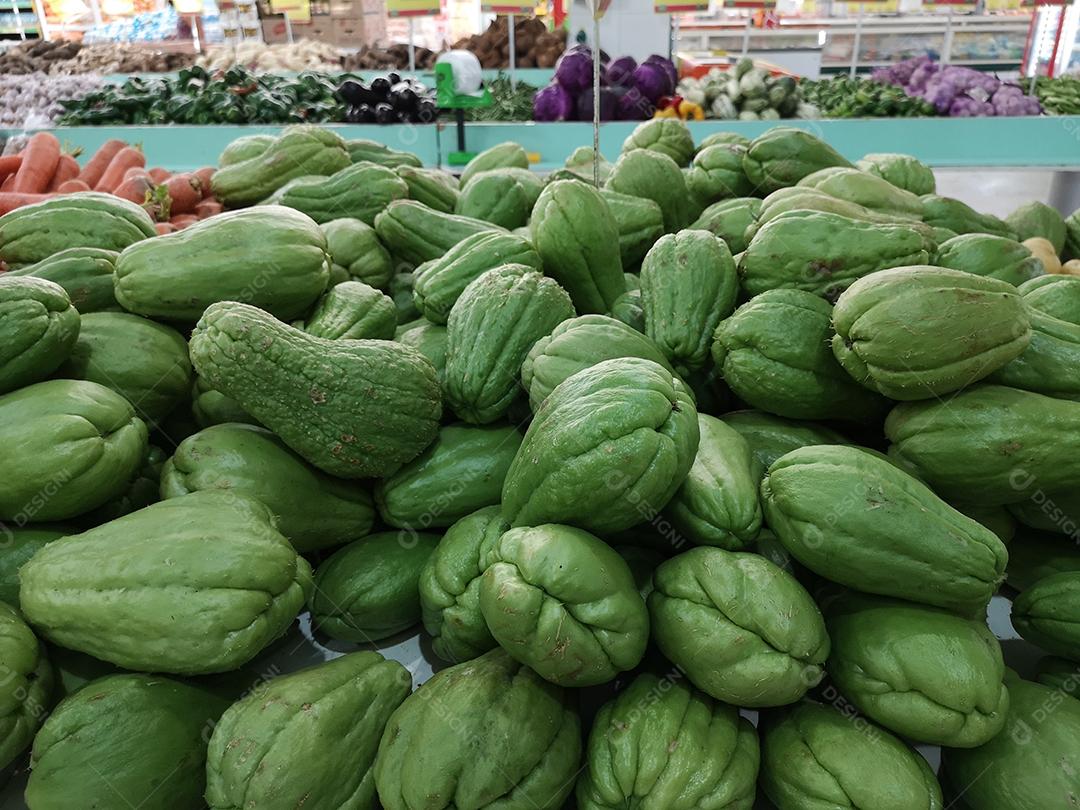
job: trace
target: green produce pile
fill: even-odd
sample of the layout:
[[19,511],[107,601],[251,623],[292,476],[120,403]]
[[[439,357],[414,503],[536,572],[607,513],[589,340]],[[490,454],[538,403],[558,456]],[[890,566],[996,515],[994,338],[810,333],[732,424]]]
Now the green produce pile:
[[714,68],[701,78],[684,78],[678,83],[677,94],[686,100],[701,107],[706,118],[749,120],[775,120],[783,118],[817,118],[816,110],[804,105],[797,80],[789,76],[772,76],[769,71],[755,66],[753,59],[743,57],[728,72]]
[[922,117],[938,115],[934,106],[923,99],[907,95],[902,87],[878,82],[862,77],[836,76],[830,79],[818,80],[803,79],[799,83],[799,90],[804,100],[815,107],[825,118]]
[[1059,115],[1080,115],[1080,77],[1074,76],[1053,77],[1038,77],[1035,81],[1034,94],[1045,109],[1047,113]]
[[[965,810],[1065,810],[1080,796],[1080,282],[1080,219],[1032,202],[1002,220],[936,193],[932,170],[908,155],[870,154],[853,164],[807,131],[775,127],[751,141],[723,132],[696,143],[683,123],[660,118],[639,125],[595,188],[587,148],[547,179],[530,173],[523,147],[505,142],[478,155],[457,179],[404,153],[306,124],[234,141],[221,156],[212,191],[231,210],[162,237],[141,207],[109,194],[61,195],[0,216],[0,440],[9,472],[0,481],[0,767],[31,768],[24,798],[30,810],[137,807],[141,810],[561,810],[572,794],[579,810],[817,809],[935,810],[962,796]],[[1012,601],[1012,626],[1048,657],[1018,673],[985,621],[994,594]],[[268,662],[301,614],[329,659],[286,674]],[[411,671],[370,649],[419,630],[438,672],[414,692]],[[936,774],[914,745],[940,746],[943,766]]]
[[518,79],[515,84],[511,82],[509,75],[500,71],[495,78],[484,83],[492,97],[493,104],[488,107],[469,108],[465,112],[466,121],[497,121],[517,122],[533,120],[533,100],[538,88]]
[[185,124],[277,124],[345,121],[346,108],[336,94],[337,85],[341,78],[308,71],[289,78],[267,73],[256,74],[238,65],[218,74],[195,66],[180,70],[175,78],[130,78],[120,86],[109,86],[76,100],[62,102],[65,112],[58,121],[59,126]]

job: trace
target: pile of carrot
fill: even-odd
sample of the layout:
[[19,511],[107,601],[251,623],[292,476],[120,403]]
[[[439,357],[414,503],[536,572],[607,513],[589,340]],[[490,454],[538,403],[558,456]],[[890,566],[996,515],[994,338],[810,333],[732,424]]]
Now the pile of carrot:
[[74,154],[63,154],[59,140],[49,132],[39,132],[31,137],[25,149],[19,154],[0,158],[0,214],[62,194],[86,191],[110,193],[143,206],[156,221],[158,233],[170,233],[220,212],[223,206],[212,196],[210,181],[214,169],[209,167],[193,172],[173,173],[161,168],[146,168],[145,157],[140,148],[116,139],[106,141],[81,168]]

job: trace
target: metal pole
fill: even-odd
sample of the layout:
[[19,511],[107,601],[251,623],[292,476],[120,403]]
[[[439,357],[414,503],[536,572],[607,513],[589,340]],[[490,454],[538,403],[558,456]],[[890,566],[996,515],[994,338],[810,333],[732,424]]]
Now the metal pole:
[[415,55],[414,36],[415,32],[414,27],[414,19],[411,15],[408,20],[408,45],[409,67],[410,74],[411,73],[415,72]]
[[951,52],[953,41],[953,6],[949,4],[943,45],[942,62],[948,65],[951,61]]
[[284,19],[286,31],[286,39],[289,44],[292,44],[294,41],[294,37],[291,25],[291,20],[287,11],[284,15]]
[[670,18],[671,33],[669,47],[669,59],[674,60],[678,49],[679,31],[679,17],[673,13]]
[[861,2],[858,7],[858,12],[853,44],[853,48],[849,72],[849,76],[853,78],[857,75],[857,66],[861,49],[861,39],[865,5]]
[[515,76],[516,58],[515,25],[515,14],[508,14],[508,34],[509,56],[509,76],[512,87],[516,89],[516,80]]
[[751,35],[752,19],[748,17],[746,21],[746,27],[745,25],[743,40],[741,56],[744,57],[748,56]]
[[593,27],[593,101],[594,105],[593,118],[593,168],[594,184],[598,189],[600,186],[600,174],[599,163],[600,159],[599,144],[600,104],[600,19],[598,14],[594,12]]
[[22,21],[22,13],[19,7],[17,0],[11,0],[11,4],[16,25],[16,32],[19,36],[21,40],[25,40],[26,36]]

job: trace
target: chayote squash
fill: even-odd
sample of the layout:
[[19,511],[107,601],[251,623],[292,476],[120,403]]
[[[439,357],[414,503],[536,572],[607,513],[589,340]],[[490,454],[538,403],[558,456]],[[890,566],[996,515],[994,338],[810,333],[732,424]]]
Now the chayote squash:
[[652,200],[660,206],[663,215],[665,232],[674,232],[686,227],[700,214],[697,203],[692,199],[679,165],[669,156],[661,152],[643,148],[624,152],[617,161],[605,185],[609,189],[620,193]]
[[[82,515],[75,521],[81,530],[89,529],[136,511],[159,501],[159,483],[162,470],[168,455],[160,448],[150,443],[140,465],[126,483],[120,494],[96,509]],[[76,529],[65,533],[74,534]]]
[[142,462],[147,448],[147,428],[126,399],[100,384],[86,381],[53,380],[37,383],[0,396],[0,446],[5,447],[5,460],[12,473],[0,479],[0,520],[23,524],[29,521],[63,520],[81,515],[119,495]]
[[714,145],[732,143],[748,147],[752,140],[739,133],[719,131],[721,132],[713,132],[703,138],[698,145],[698,149],[701,150]]
[[968,233],[953,237],[939,245],[934,261],[936,265],[1001,280],[1017,286],[1044,274],[1043,264],[1025,245],[1006,237],[983,233]]
[[275,528],[269,508],[245,495],[232,492],[200,492],[165,500],[80,534],[55,540],[36,554],[21,570],[20,602],[27,619],[51,641],[128,669],[145,669],[182,674],[198,674],[226,671],[244,664],[291,625],[311,588],[311,568]]
[[654,574],[654,589],[647,600],[654,640],[663,654],[685,674],[693,684],[716,699],[742,707],[778,706],[796,701],[821,680],[830,644],[821,614],[806,590],[789,574],[758,554],[726,551],[718,548],[702,547],[689,550],[661,564]]
[[992,215],[979,213],[966,204],[957,199],[933,194],[922,195],[922,218],[929,226],[949,229],[957,234],[978,233],[986,233],[1016,240],[1017,234],[1006,222]]
[[766,522],[794,558],[823,578],[870,593],[899,597],[964,613],[981,612],[1002,580],[1008,554],[996,534],[947,505],[922,482],[902,471],[881,455],[852,446],[828,445],[798,448],[774,462],[760,486]]
[[1080,475],[1080,404],[1003,386],[983,385],[958,393],[946,402],[930,401],[898,404],[885,421],[885,433],[892,443],[888,453],[912,471],[944,497],[985,505],[1020,503],[1037,491],[1050,492],[1072,488]]
[[816,189],[829,195],[893,217],[905,217],[916,221],[922,217],[922,203],[919,196],[896,186],[874,174],[853,168],[831,167],[814,173],[801,179],[797,185]]
[[713,808],[728,810],[748,810],[754,805],[759,749],[755,728],[732,707],[715,701],[675,676],[660,677],[645,672],[635,678],[618,696],[601,707],[588,737],[585,768],[576,785],[577,810],[622,810],[628,807],[686,810]]
[[249,158],[224,166],[213,174],[211,185],[214,196],[227,207],[239,207],[254,204],[264,199],[293,179],[310,175],[329,176],[347,167],[352,161],[341,136],[331,129],[312,125],[296,125],[285,128],[277,139],[261,152]]
[[498,226],[473,218],[442,213],[412,200],[394,200],[376,217],[375,227],[378,237],[395,259],[414,265],[441,257],[462,240],[473,234],[490,231],[505,232]]
[[346,276],[348,280],[360,281],[378,289],[385,290],[393,274],[393,264],[389,253],[380,241],[373,227],[357,219],[341,218],[326,223],[320,226],[326,240],[328,254],[334,269],[340,268],[339,275]]
[[[558,169],[548,174],[547,180],[572,179],[583,180],[595,186],[596,174],[598,174],[599,184],[602,185],[610,174],[613,165],[605,158],[603,154],[599,154],[598,159],[594,161],[594,150],[592,146],[579,146],[566,158],[563,169]],[[594,164],[598,171],[594,173]]]
[[438,378],[441,382],[445,368],[448,339],[448,334],[445,326],[434,324],[423,318],[419,318],[415,321],[399,326],[395,333],[395,340],[416,350],[426,357],[436,370]]
[[499,503],[504,479],[523,438],[517,428],[504,425],[493,426],[450,425],[441,427],[436,438],[422,454],[392,475],[380,480],[374,492],[382,521],[394,527],[418,530],[446,527],[481,508]]
[[882,178],[898,188],[918,195],[933,194],[936,190],[936,180],[932,169],[911,155],[892,153],[870,153],[855,163],[859,169]]
[[4,278],[25,276],[45,279],[61,286],[69,296],[72,305],[82,314],[118,308],[113,289],[113,275],[115,263],[119,255],[118,251],[95,248],[75,247],[60,251],[34,264],[8,271]]
[[928,264],[935,246],[928,236],[909,226],[866,222],[831,213],[798,210],[787,212],[771,220],[757,231],[742,257],[738,267],[743,288],[750,297],[775,288],[797,288],[833,299],[859,278],[887,268]]
[[1057,807],[1068,808],[1080,791],[1080,775],[1072,765],[1080,759],[1080,702],[1064,696],[1052,688],[1021,679],[1007,670],[1006,681],[1010,694],[1010,707],[1004,730],[983,746],[971,749],[942,749],[942,781],[961,796],[964,805],[972,810],[1046,810]]
[[486,221],[508,229],[513,229],[523,226],[528,222],[532,209],[544,186],[544,181],[536,174],[525,168],[504,168],[481,171],[472,175],[462,187],[455,206],[454,213]]
[[615,220],[618,232],[620,260],[624,269],[629,269],[638,265],[656,240],[664,233],[663,213],[658,204],[650,199],[624,194],[602,187],[599,192]]
[[605,360],[570,377],[554,389],[536,413],[504,482],[502,500],[504,517],[514,526],[531,526],[555,522],[573,525],[601,535],[652,519],[672,497],[691,468],[698,445],[699,431],[695,406],[683,383],[658,364],[637,357]]
[[929,266],[914,266],[883,270],[857,280],[839,296],[833,311],[832,351],[842,367],[859,383],[897,401],[935,398],[965,388],[1022,356],[1033,338],[1032,324],[1022,298],[1009,283],[961,271]]
[[1025,282],[1020,286],[1019,290],[1028,306],[1045,314],[1072,324],[1080,325],[1080,277],[1061,274],[1047,274]]
[[0,680],[0,768],[7,768],[30,744],[51,706],[54,673],[42,644],[23,620],[16,609],[6,602],[0,601],[0,672],[4,676]]
[[810,422],[790,420],[760,411],[744,410],[726,413],[721,418],[723,422],[736,430],[746,439],[757,462],[762,478],[776,459],[800,447],[812,445],[844,444],[849,443],[842,435],[824,426]]
[[640,276],[642,306],[645,318],[646,333],[677,369],[699,370],[709,357],[709,348],[716,325],[733,311],[738,290],[738,279],[730,252],[723,240],[704,230],[685,230],[662,237],[654,244],[644,259]]
[[410,165],[402,165],[394,168],[395,172],[408,186],[408,197],[433,209],[448,214],[453,214],[458,199],[460,186],[457,178],[446,170],[421,168]]
[[196,321],[210,304],[220,301],[239,301],[252,304],[280,318],[300,317],[326,289],[329,273],[326,239],[318,227],[307,215],[279,206],[261,206],[255,209],[221,214],[174,233],[140,243],[121,253],[115,268],[115,291],[117,300],[126,310],[149,317],[188,322]]
[[580,316],[563,321],[548,335],[535,342],[521,366],[521,381],[529,396],[531,409],[535,412],[556,387],[571,376],[604,360],[622,357],[637,357],[649,360],[674,373],[666,357],[653,341],[630,326],[612,317],[592,314]]
[[0,217],[0,259],[10,267],[41,262],[62,251],[72,248],[96,248],[111,251],[121,251],[130,245],[157,235],[153,221],[141,206],[111,194],[92,192],[83,192],[54,196],[41,202],[20,207]]
[[233,399],[210,387],[202,378],[196,374],[191,394],[193,418],[198,428],[205,428],[213,425],[233,422],[251,424],[258,424],[256,420],[249,414]]
[[230,142],[221,153],[218,159],[217,166],[223,167],[244,161],[262,154],[277,140],[276,136],[267,134],[258,134],[239,137]]
[[577,310],[583,314],[607,312],[625,288],[620,255],[614,248],[618,242],[618,227],[615,219],[599,192],[590,185],[576,181],[564,180],[547,184],[534,207],[531,225],[533,241],[543,263],[544,272],[557,281],[569,294]]
[[630,289],[617,298],[610,311],[611,317],[625,324],[641,334],[645,333],[644,311],[641,305],[641,298],[640,289]]
[[439,541],[439,536],[409,530],[373,533],[340,549],[317,568],[309,604],[312,625],[334,639],[363,643],[380,640],[396,634],[416,624],[421,616],[418,589],[420,572]]
[[1065,220],[1055,208],[1038,201],[1032,201],[1017,208],[1005,218],[1005,223],[1016,232],[1019,242],[1038,236],[1049,241],[1058,255],[1062,253],[1065,245],[1066,229]]
[[138,316],[120,312],[100,312],[83,315],[77,341],[67,361],[59,368],[58,376],[74,380],[87,380],[98,383],[117,392],[131,403],[140,417],[150,425],[159,422],[188,397],[192,382],[192,372],[186,339],[175,329]]
[[422,167],[422,161],[415,153],[394,149],[378,141],[367,139],[352,139],[345,141],[345,146],[352,163],[369,162],[396,169],[403,166]]
[[515,234],[498,231],[485,231],[466,237],[439,258],[424,263],[417,268],[413,291],[413,299],[418,310],[432,323],[445,324],[454,305],[469,284],[489,270],[508,264],[523,265],[541,272],[543,266],[539,254],[528,240]]
[[231,397],[307,461],[329,474],[347,478],[388,476],[417,456],[434,438],[441,413],[441,401],[435,368],[417,351],[393,341],[335,341],[311,336],[280,322],[255,307],[225,301],[209,307],[191,337],[191,359],[198,373],[214,388]]
[[461,173],[459,180],[463,189],[473,177],[482,172],[496,169],[509,168],[528,169],[529,165],[528,156],[523,147],[514,142],[503,142],[487,149],[474,156],[465,167]]
[[997,369],[989,378],[993,382],[1043,394],[1054,397],[1075,400],[1080,399],[1080,377],[1076,372],[1080,364],[1080,325],[1065,321],[1029,307],[1031,330],[1030,342],[1022,353],[1009,363]]
[[741,306],[716,329],[712,349],[712,357],[725,382],[737,396],[749,405],[780,416],[798,419],[840,419],[872,423],[881,418],[887,406],[885,400],[854,381],[837,361],[829,347],[832,330],[833,307],[821,297],[800,289],[775,289],[763,292]]
[[448,529],[425,564],[420,574],[419,587],[421,611],[424,628],[432,638],[432,647],[436,655],[448,662],[457,663],[478,657],[498,644],[492,636],[480,608],[480,590],[484,556],[508,527],[502,518],[500,506],[486,507],[460,519]]
[[1008,707],[1008,690],[1003,684],[1004,667],[1000,644],[983,619],[966,619],[938,608],[851,592],[827,605],[825,613],[831,648],[827,668],[833,684],[862,714],[901,736],[918,742],[968,748],[986,743],[1003,728]]
[[211,730],[227,704],[208,689],[157,675],[119,674],[96,679],[63,701],[49,717],[34,741],[30,776],[25,795],[28,807],[34,810],[69,810],[73,808],[104,808],[136,807],[142,810],[200,810],[206,806],[202,796],[206,782],[206,752]]
[[19,570],[34,554],[50,542],[73,532],[70,528],[57,524],[34,524],[27,526],[0,526],[0,600],[18,609],[19,603]]
[[389,340],[393,338],[397,327],[397,310],[392,299],[370,285],[356,281],[347,281],[332,287],[318,300],[306,319],[295,324],[299,329],[317,337],[334,340],[347,339],[370,339]]
[[1035,491],[1029,499],[1018,503],[1010,504],[1007,508],[1012,517],[1024,525],[1038,530],[1056,533],[1074,537],[1080,532],[1080,493],[1075,488],[1051,492]]
[[851,717],[842,706],[834,708],[814,702],[806,701],[790,708],[766,714],[760,724],[762,762],[760,785],[777,810],[860,808],[879,810],[944,810],[941,788],[926,760],[895,736],[859,717]]
[[567,292],[553,280],[526,266],[505,265],[486,272],[468,285],[454,305],[448,321],[447,361],[443,377],[443,391],[447,405],[463,420],[476,424],[490,423],[504,416],[519,392],[518,380],[522,364],[531,346],[565,320],[574,316],[574,307]]
[[1066,571],[1080,571],[1080,547],[1056,534],[1019,526],[1015,539],[1010,544],[1006,584],[1011,588],[1021,592],[1030,588],[1037,582],[1054,574]]
[[1074,661],[1080,660],[1080,571],[1062,571],[1048,576],[1023,589],[1013,603],[1011,617],[1013,625],[1023,638],[1053,654],[1063,656]]
[[1050,656],[1045,656],[1038,661],[1036,680],[1044,686],[1048,686],[1073,697],[1080,693],[1080,667],[1076,662],[1061,658]]
[[358,539],[372,530],[375,513],[370,493],[355,482],[336,479],[310,466],[271,432],[260,427],[246,424],[219,424],[205,429],[184,440],[165,464],[160,475],[160,491],[163,498],[177,498],[199,491],[222,491],[239,493],[259,500],[271,509],[279,530],[299,552],[305,552],[338,545]]
[[821,139],[806,131],[790,127],[773,127],[751,141],[743,160],[745,174],[760,194],[767,194],[781,188],[795,185],[803,178],[821,169],[829,167],[851,167],[852,164]]
[[756,198],[741,197],[722,201],[709,205],[694,222],[687,227],[693,230],[706,230],[723,239],[731,252],[736,255],[746,250],[749,242],[745,237],[747,230],[756,219],[761,209],[762,201]]
[[73,306],[65,290],[53,282],[38,278],[12,277],[5,273],[0,278],[0,395],[46,378],[65,362],[74,348],[80,331],[80,314]]
[[501,650],[494,650],[476,659],[442,670],[409,696],[391,717],[384,732],[375,765],[375,778],[380,803],[385,810],[461,810],[465,808],[513,810],[559,810],[574,786],[581,754],[580,722],[566,691],[544,680]]
[[746,147],[738,144],[717,144],[700,150],[694,158],[691,168],[686,178],[686,184],[690,193],[696,196],[699,202],[704,205],[710,205],[722,200],[749,196],[754,190],[743,169],[743,158],[746,153]]
[[510,655],[530,667],[542,677],[561,686],[588,686],[611,681],[621,672],[635,668],[644,654],[649,636],[649,617],[630,569],[616,551],[594,535],[572,527],[549,524],[534,527],[510,529],[485,550],[481,562],[485,569],[480,582],[479,605],[491,634]]
[[206,770],[206,800],[212,810],[256,807],[260,810],[367,810],[375,806],[374,762],[381,736],[389,717],[411,692],[411,674],[398,662],[385,659],[376,652],[357,652],[273,679],[231,706],[222,716],[209,740]]
[[656,569],[665,560],[665,555],[657,550],[640,546],[628,545],[615,546],[615,549],[627,564],[634,579],[639,594],[642,600],[646,601],[653,588],[653,575]]
[[1007,547],[1016,534],[1017,521],[1005,506],[984,506],[953,502],[951,506],[994,532]]
[[392,277],[388,287],[388,293],[394,302],[397,310],[397,317],[399,325],[406,323],[420,317],[420,314],[415,305],[413,295],[413,289],[416,277],[414,272],[399,272]]
[[654,118],[637,125],[622,145],[622,152],[626,153],[635,150],[650,150],[664,155],[672,159],[680,167],[687,166],[696,153],[692,135],[684,122],[674,118]]
[[762,471],[747,442],[736,430],[714,417],[698,413],[700,439],[693,466],[680,488],[665,508],[664,513],[678,533],[695,544],[721,547],[730,550],[742,550],[752,543],[761,528],[762,515],[757,490]]
[[300,211],[320,224],[343,218],[359,220],[370,226],[374,224],[375,218],[391,201],[408,197],[408,186],[392,169],[369,162],[354,163],[328,176],[298,179],[284,186],[270,198],[273,203]]
[[761,201],[760,212],[755,223],[748,227],[745,236],[749,240],[757,230],[768,222],[789,211],[815,211],[833,214],[861,221],[890,225],[901,225],[918,231],[927,236],[933,236],[933,230],[921,223],[916,222],[906,215],[874,210],[849,200],[833,196],[817,188],[800,185],[780,189],[770,194]]

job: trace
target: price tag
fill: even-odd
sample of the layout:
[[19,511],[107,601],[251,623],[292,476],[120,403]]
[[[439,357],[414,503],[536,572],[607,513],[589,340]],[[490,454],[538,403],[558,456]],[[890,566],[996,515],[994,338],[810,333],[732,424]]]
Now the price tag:
[[535,14],[536,8],[534,4],[506,2],[508,3],[493,3],[485,2],[481,4],[481,13],[491,13],[499,15],[526,15],[531,16]]
[[441,0],[386,0],[386,10],[389,17],[435,16],[441,13]]
[[724,0],[724,7],[729,8],[744,8],[771,9],[776,7],[776,0]]
[[691,13],[707,11],[710,5],[708,0],[703,2],[692,0],[675,0],[669,3],[664,0],[654,0],[654,12],[667,14],[674,13]]
[[310,0],[271,0],[271,10],[276,14],[285,14],[288,18],[290,22],[303,24],[311,22]]

